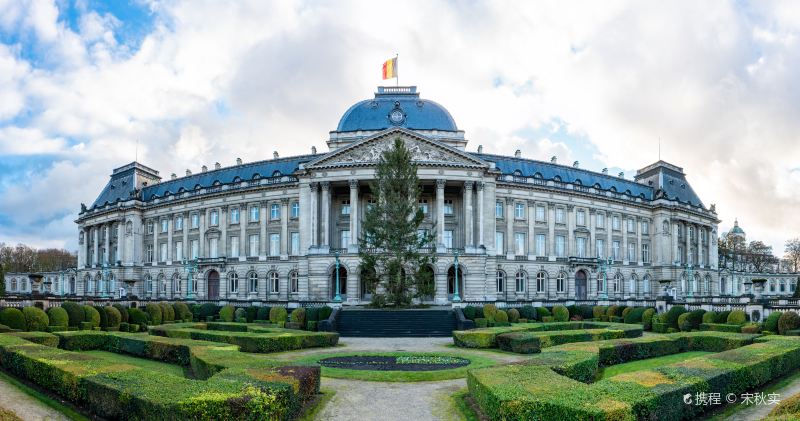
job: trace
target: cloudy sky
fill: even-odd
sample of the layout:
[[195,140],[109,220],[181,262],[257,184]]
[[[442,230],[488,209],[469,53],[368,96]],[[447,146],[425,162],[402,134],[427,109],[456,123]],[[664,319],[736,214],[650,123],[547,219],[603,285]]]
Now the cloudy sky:
[[381,62],[399,53],[400,83],[418,85],[423,96],[446,105],[470,141],[468,148],[508,154],[519,148],[525,156],[544,160],[555,154],[561,162],[581,161],[581,167],[626,172],[627,176],[657,159],[659,138],[662,158],[683,168],[706,205],[716,203],[723,231],[731,227],[736,216],[751,239],[764,239],[781,255],[786,238],[800,235],[800,145],[800,2],[757,1],[616,2],[342,1],[304,2],[255,0],[250,2],[122,0],[105,3],[89,0],[0,0],[0,242],[76,248],[77,232],[74,220],[82,202],[92,204],[113,169],[135,159],[159,170],[164,177],[218,162],[230,166],[238,156],[249,161],[308,152],[313,144],[323,152],[327,135],[350,104],[371,96],[380,81]]

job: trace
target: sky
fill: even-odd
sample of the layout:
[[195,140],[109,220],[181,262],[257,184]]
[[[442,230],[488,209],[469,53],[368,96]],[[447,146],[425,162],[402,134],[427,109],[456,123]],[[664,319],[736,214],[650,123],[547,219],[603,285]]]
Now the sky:
[[238,156],[246,162],[270,158],[275,150],[282,156],[308,153],[313,145],[325,152],[327,137],[349,105],[371,96],[381,81],[381,64],[398,53],[400,85],[416,85],[423,96],[445,105],[469,140],[468,149],[510,155],[518,148],[524,157],[545,160],[557,155],[559,162],[634,176],[636,170],[656,161],[659,157],[681,167],[706,206],[715,203],[723,233],[738,219],[750,238],[763,240],[782,256],[786,239],[800,236],[800,145],[800,2],[792,1],[601,1],[320,1],[112,0],[0,0],[0,242],[77,250],[77,217],[81,202],[91,205],[115,168],[135,160],[159,170],[164,178],[214,164],[233,165]]

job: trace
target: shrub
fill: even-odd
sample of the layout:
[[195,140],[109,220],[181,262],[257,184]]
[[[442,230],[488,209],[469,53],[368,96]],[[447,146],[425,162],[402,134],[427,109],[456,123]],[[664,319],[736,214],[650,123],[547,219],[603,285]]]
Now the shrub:
[[508,310],[508,320],[512,323],[516,323],[519,321],[520,315],[519,311],[515,308],[511,308],[513,309]]
[[731,324],[742,325],[746,322],[746,315],[744,311],[740,310],[735,310],[730,312],[727,319],[727,324]]
[[246,317],[248,323],[253,322],[257,317],[258,312],[259,308],[254,306],[250,306],[245,309]]
[[129,316],[129,320],[131,332],[135,332],[139,330],[134,330],[133,326],[135,325],[142,326],[146,326],[148,321],[147,318],[147,314],[138,308],[130,308],[128,311]]
[[634,308],[626,314],[623,318],[624,323],[629,324],[642,323],[642,317],[645,311],[645,308]]
[[569,313],[569,317],[571,318],[574,316],[580,316],[580,310],[578,306],[576,305],[571,305],[566,307]]
[[300,307],[293,310],[291,314],[291,322],[299,324],[300,327],[305,326],[306,316],[306,312],[304,308]]
[[656,315],[656,310],[652,308],[647,308],[642,315],[642,320],[643,326],[645,330],[651,330],[653,321]]
[[741,333],[756,334],[761,333],[761,324],[759,323],[749,322],[751,323],[747,323],[741,327]]
[[486,328],[488,325],[487,320],[484,318],[476,318],[475,320],[476,328]]
[[495,314],[494,316],[495,322],[502,323],[507,323],[508,321],[508,317],[507,313],[503,310],[498,310]]
[[610,317],[609,318],[613,316],[618,316],[619,307],[615,305],[612,305],[608,307],[606,311],[606,316]]
[[146,325],[132,324],[130,324],[129,327],[129,331],[132,332],[138,332],[143,329],[146,329]]
[[107,306],[103,308],[107,318],[107,328],[112,329],[118,329],[121,323],[122,317],[120,311],[116,308],[112,306]]
[[716,319],[715,317],[714,323],[723,324],[727,323],[727,319],[729,315],[731,312],[730,310],[726,310],[718,313]]
[[678,325],[680,330],[683,331],[687,331],[685,332],[691,331],[692,326],[688,319],[690,314],[690,313],[686,312],[688,313],[683,313],[679,315],[678,320]]
[[561,305],[558,305],[553,308],[553,317],[556,322],[564,322],[568,321],[569,317],[569,312],[567,308]]
[[269,320],[273,323],[278,324],[281,322],[286,322],[288,314],[286,308],[281,306],[276,307],[272,307],[270,311],[270,316]]
[[230,322],[234,321],[236,308],[232,305],[225,305],[219,310],[218,317],[220,321],[226,322]]
[[25,318],[25,328],[29,331],[37,331],[46,332],[49,325],[49,320],[47,314],[42,310],[36,307],[31,306],[23,308],[22,312]]
[[93,330],[94,327],[92,322],[81,322],[80,330]]
[[520,308],[519,313],[520,311],[520,317],[532,321],[536,319],[536,308],[530,305],[525,305]]
[[94,307],[87,305],[83,305],[84,314],[84,318],[87,323],[89,323],[92,328],[100,326],[101,317],[98,311]]
[[606,313],[607,309],[605,306],[594,306],[592,309],[592,317],[599,320]]
[[203,321],[207,320],[207,317],[211,316],[215,316],[219,311],[217,306],[211,303],[205,303],[200,306],[198,314],[197,313],[198,320]]
[[177,302],[172,305],[176,320],[186,321],[187,320],[192,320],[193,315],[189,308],[187,304],[181,302]]
[[469,305],[463,308],[463,313],[465,318],[470,320],[474,320],[475,316],[475,307]]
[[691,329],[694,330],[699,329],[700,324],[703,322],[703,317],[706,310],[698,309],[692,311],[688,313],[689,315],[687,319],[691,326]]
[[306,324],[306,330],[311,331],[317,331],[318,321],[307,321]]
[[544,321],[544,317],[550,317],[551,313],[547,308],[543,307],[536,307],[536,319],[543,321]]
[[[269,320],[270,309],[271,308],[267,306],[263,306],[258,308],[257,316],[256,320]],[[313,308],[315,316],[318,315],[318,308]],[[315,322],[316,320],[316,316],[314,320]]]
[[119,327],[119,331],[122,332],[128,332],[130,331],[130,327],[129,323],[125,322],[121,322]]
[[161,306],[157,304],[151,304],[147,304],[145,308],[145,312],[149,315],[149,319],[150,325],[158,325],[162,324],[163,319],[163,315]]
[[623,318],[635,308],[631,307],[626,307],[622,310],[621,317],[623,317]]
[[163,302],[158,304],[161,306],[162,312],[162,322],[170,322],[175,320],[175,314],[173,306],[168,303]]
[[488,322],[492,322],[495,320],[495,316],[497,312],[497,307],[493,304],[485,304],[483,307],[483,312],[484,318],[486,318]]
[[[126,324],[129,320],[128,309],[124,306],[120,304],[114,304],[113,307],[117,309],[119,311],[121,319],[120,323],[121,323],[125,322]],[[187,306],[187,310],[188,312],[188,308]]]
[[800,315],[793,311],[783,312],[778,321],[777,328],[779,334],[784,335],[790,330],[794,330],[800,328]]
[[664,322],[670,327],[676,329],[678,328],[678,317],[682,314],[686,312],[686,309],[682,306],[673,306],[665,315]]
[[16,308],[4,308],[0,313],[0,323],[7,326],[12,329],[22,330],[26,330],[26,323],[25,316],[22,311]]
[[246,314],[246,310],[243,308],[237,308],[234,313],[234,319],[238,322],[240,322],[240,319],[244,319],[246,324],[246,318],[247,320]]
[[65,309],[68,313],[69,321],[68,326],[73,327],[79,327],[81,322],[85,321],[85,317],[84,312],[82,306],[74,302],[69,301],[63,303],[61,307]]
[[324,306],[319,308],[319,321],[327,320],[330,316],[332,313],[332,308],[328,306]]
[[61,307],[52,307],[47,310],[47,314],[49,321],[49,325],[52,326],[66,327],[69,323],[69,317],[67,311]]
[[716,319],[717,313],[713,311],[709,311],[704,314],[702,319],[702,323],[714,323]]
[[700,324],[700,330],[705,331],[715,331],[724,332],[741,333],[741,325],[721,324],[714,323],[708,324]]
[[767,317],[765,321],[764,330],[776,333],[778,332],[778,321],[782,314],[782,312],[774,311]]

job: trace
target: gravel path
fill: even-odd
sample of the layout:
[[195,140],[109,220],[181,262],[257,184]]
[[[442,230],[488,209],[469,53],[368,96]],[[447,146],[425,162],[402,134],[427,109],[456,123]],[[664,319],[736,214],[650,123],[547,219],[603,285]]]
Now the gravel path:
[[[776,405],[751,405],[745,408],[724,419],[727,421],[751,421],[760,420],[768,416],[769,412],[773,410]],[[800,393],[800,377],[784,387],[772,392],[779,394],[781,400],[786,399],[796,394]]]
[[0,378],[0,407],[13,411],[20,418],[26,421],[53,420],[69,420],[66,416],[24,393],[15,386]]

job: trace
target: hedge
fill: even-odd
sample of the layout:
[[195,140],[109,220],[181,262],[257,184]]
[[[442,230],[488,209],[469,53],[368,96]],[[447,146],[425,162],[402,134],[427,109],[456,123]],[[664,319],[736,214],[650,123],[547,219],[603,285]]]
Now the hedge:
[[767,318],[764,323],[764,330],[776,333],[778,332],[778,322],[783,312],[776,311],[772,311]]
[[49,321],[49,326],[61,326],[65,327],[69,325],[69,316],[67,312],[64,308],[60,307],[51,307],[46,311]]
[[728,332],[732,332],[737,333],[741,332],[741,326],[739,325],[726,324],[708,323],[704,323],[700,325],[700,331],[711,331]]
[[219,314],[219,320],[226,322],[233,322],[235,319],[235,307],[232,305],[225,305],[220,309]]
[[742,325],[747,321],[746,314],[743,310],[735,310],[730,312],[727,319],[727,324],[731,324]]
[[516,332],[547,332],[571,330],[594,329],[606,329],[621,330],[629,337],[641,336],[643,329],[639,326],[632,326],[628,325],[597,322],[554,322],[552,323],[520,323],[507,327],[496,327],[480,328],[453,332],[453,339],[456,346],[470,348],[492,348],[498,346],[498,335]]
[[290,318],[293,323],[297,323],[302,327],[306,326],[305,325],[306,317],[306,312],[304,308],[300,307],[293,310],[291,314]]
[[254,321],[257,317],[259,308],[254,306],[250,306],[245,309],[245,310],[247,322],[250,323]]
[[12,329],[21,330],[26,330],[26,324],[25,317],[21,310],[14,308],[6,308],[1,310],[0,311],[0,323],[7,326]]
[[629,324],[638,323],[642,322],[643,315],[646,309],[644,308],[633,308],[623,317],[624,323]]
[[111,306],[115,308],[119,311],[121,319],[119,323],[128,323],[129,321],[129,316],[127,307],[124,306],[120,304],[114,304]]
[[270,315],[269,319],[272,323],[277,324],[281,322],[286,322],[288,315],[286,308],[281,306],[277,306],[270,309]]
[[525,305],[519,308],[520,315],[520,318],[524,318],[530,321],[532,321],[536,319],[536,315],[537,311],[536,308],[530,305]]
[[716,317],[717,317],[717,313],[713,311],[709,311],[704,314],[703,315],[702,319],[702,323],[715,323]]
[[516,323],[519,322],[520,315],[519,310],[515,308],[512,308],[507,311],[508,316],[508,321],[512,323]]
[[67,301],[60,306],[68,312],[69,321],[68,326],[73,327],[80,327],[81,322],[85,322],[85,316],[84,311],[82,306],[74,302]]
[[654,317],[656,314],[656,310],[652,308],[647,308],[642,314],[642,323],[645,330],[651,330]]
[[30,306],[23,308],[22,311],[25,317],[26,330],[31,331],[37,331],[46,332],[49,325],[49,319],[46,313],[40,308]]
[[688,311],[682,306],[673,306],[669,311],[664,314],[663,318],[663,322],[667,324],[669,327],[677,329],[679,328],[678,323],[678,317],[684,313]]
[[110,330],[118,329],[122,321],[122,317],[120,311],[116,308],[112,306],[107,306],[103,308],[106,315],[107,321],[106,328]]
[[576,342],[596,341],[610,339],[617,339],[625,337],[625,332],[621,330],[607,329],[583,329],[574,331],[556,332],[516,332],[500,334],[496,337],[496,341],[500,349],[506,351],[524,354],[537,353],[543,348],[569,343]]
[[508,322],[508,317],[507,313],[503,310],[497,310],[497,311],[494,316],[495,324],[495,325],[499,326]]
[[211,303],[204,303],[197,309],[198,313],[196,315],[199,321],[206,321],[207,317],[216,315],[219,311],[217,306]]
[[778,333],[782,335],[787,334],[788,331],[798,329],[800,326],[800,315],[793,311],[789,311],[783,313],[779,318],[777,326]]
[[148,324],[147,314],[142,311],[141,309],[137,308],[131,308],[128,310],[129,318],[129,322],[131,325],[136,324],[142,326],[144,326]]
[[678,325],[680,330],[682,331],[686,331],[687,332],[692,330],[692,326],[689,320],[690,313],[687,313],[689,312],[681,314],[678,318]]
[[163,312],[161,306],[157,304],[151,303],[146,305],[145,312],[149,315],[148,319],[151,325],[158,325],[162,324],[163,320]]
[[543,320],[544,317],[550,317],[551,313],[547,308],[543,307],[536,307],[536,319],[544,321]]
[[332,313],[332,308],[328,306],[323,306],[319,308],[319,321],[326,320],[329,318]]
[[464,317],[470,320],[474,320],[476,311],[474,306],[468,305],[463,308],[463,311]]
[[730,310],[727,310],[719,312],[715,318],[714,323],[723,324],[727,323],[727,321],[728,317],[731,312]]
[[160,305],[162,312],[162,322],[170,322],[175,320],[175,314],[174,309],[172,305],[168,303],[163,302],[158,304]]
[[175,320],[184,321],[191,321],[193,317],[192,313],[187,304],[181,302],[177,302],[172,304],[175,317]]
[[558,305],[553,308],[553,312],[554,321],[559,322],[565,322],[569,320],[570,313],[567,308],[561,305]]
[[[259,307],[257,313],[257,320],[269,320],[270,308],[270,307],[265,306],[263,307]],[[314,310],[313,314],[318,317],[318,309],[314,308],[313,310]],[[308,314],[311,314],[310,310]],[[316,317],[315,319],[312,319],[316,321]],[[309,320],[312,320],[310,317]]]

